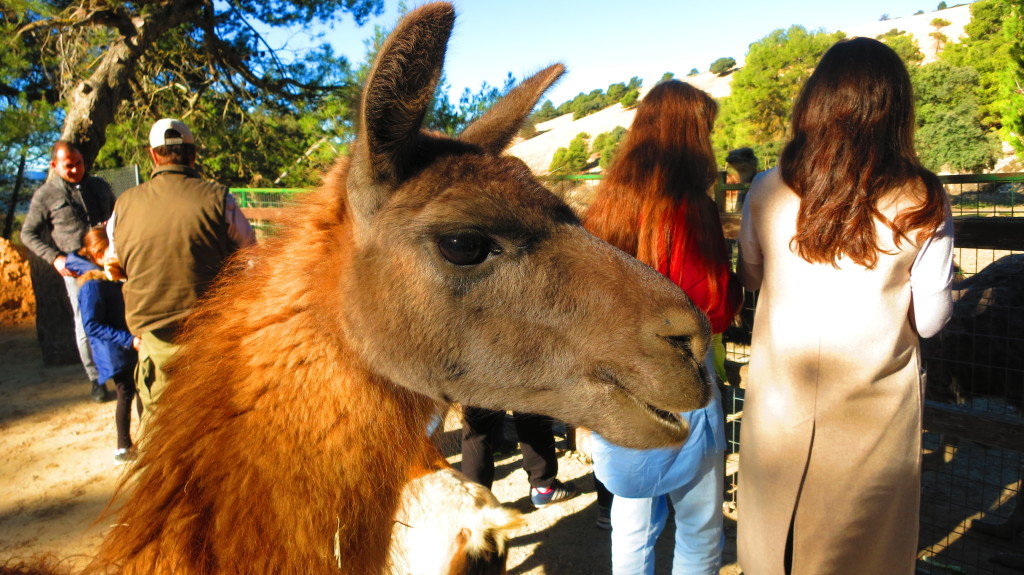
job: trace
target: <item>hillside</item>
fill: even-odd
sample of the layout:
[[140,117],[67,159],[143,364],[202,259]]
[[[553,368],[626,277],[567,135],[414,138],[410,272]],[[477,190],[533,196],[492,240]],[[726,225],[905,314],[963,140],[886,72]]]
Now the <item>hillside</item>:
[[[617,126],[629,127],[635,114],[635,109],[626,109],[617,104],[573,122],[571,113],[536,125],[539,135],[530,139],[518,141],[510,148],[509,153],[522,159],[538,176],[547,174],[552,157],[557,149],[566,146],[577,134],[584,132],[594,137],[601,133],[611,131]],[[939,11],[853,26],[843,30],[850,37],[875,37],[895,28],[913,35],[925,57],[924,63],[934,61],[937,56],[935,40],[928,36],[935,30],[930,24],[933,19],[941,18],[951,22],[941,30],[951,41],[959,41],[963,34],[964,26],[971,20],[970,5],[966,4]],[[716,99],[730,95],[731,75],[720,77],[710,71],[692,76],[678,78],[707,92]],[[641,89],[641,98],[650,87],[646,86]],[[738,57],[738,66],[742,66],[742,60]]]

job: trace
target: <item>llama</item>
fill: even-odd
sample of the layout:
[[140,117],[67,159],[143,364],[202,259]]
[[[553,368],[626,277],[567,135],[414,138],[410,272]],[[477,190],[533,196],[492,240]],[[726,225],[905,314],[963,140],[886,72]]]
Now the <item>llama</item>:
[[759,171],[759,162],[752,148],[746,147],[735,149],[730,151],[726,158],[726,164],[736,172],[734,176],[730,174],[728,183],[738,183],[749,184]]
[[[759,162],[752,148],[744,147],[729,151],[725,161],[735,173],[731,173],[726,176],[725,184],[750,184],[759,171]],[[738,211],[742,206],[742,202],[745,192],[741,194],[739,190],[727,190],[725,211],[730,212]]]
[[585,232],[574,212],[537,182],[522,161],[501,154],[542,94],[565,70],[557,63],[521,83],[455,140],[420,130],[439,77],[455,14],[451,4],[433,2],[408,13],[385,42],[364,86],[359,133],[349,158],[340,160],[280,235],[238,258],[186,324],[181,351],[169,369],[171,380],[145,430],[140,457],[122,491],[119,514],[87,571],[98,573],[338,573],[364,575],[384,572],[403,489],[435,474],[446,465],[424,432],[432,418],[452,402],[541,413],[596,430],[611,441],[642,449],[683,443],[689,430],[676,413],[706,405],[711,390],[700,361],[710,341],[707,320],[677,287],[659,274]]
[[949,322],[936,337],[921,340],[923,361],[928,375],[927,399],[957,404],[985,396],[1001,398],[1019,414],[1024,405],[1024,338],[1017,335],[1024,319],[1024,254],[1010,254],[1002,257],[981,269],[978,273],[954,282],[952,294],[954,302],[952,315]]

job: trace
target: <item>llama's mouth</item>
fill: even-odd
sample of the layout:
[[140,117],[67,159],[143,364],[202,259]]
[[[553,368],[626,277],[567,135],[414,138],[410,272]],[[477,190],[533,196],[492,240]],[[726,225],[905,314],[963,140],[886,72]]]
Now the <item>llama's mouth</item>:
[[670,428],[672,432],[677,433],[685,430],[685,425],[683,419],[679,414],[662,409],[641,401],[633,396],[634,401],[646,412],[661,424]]
[[[688,425],[680,414],[660,408],[642,401],[635,397],[631,396],[631,398],[659,423],[667,427],[674,433],[688,433]],[[698,362],[697,370],[701,386],[710,392],[706,394],[699,408],[706,406],[711,397],[710,388],[714,385],[704,364]]]
[[[603,366],[591,372],[592,378],[598,382],[614,389],[614,394],[627,397],[634,410],[648,422],[648,432],[660,437],[667,443],[684,440],[689,433],[689,425],[679,412],[704,407],[711,397],[711,382],[703,364],[696,364],[694,377],[700,382],[696,384],[697,389],[686,391],[679,389],[676,398],[680,400],[678,405],[672,405],[668,408],[659,406],[647,401],[655,398],[645,393],[637,394],[619,377],[614,369],[607,366]],[[664,407],[666,401],[658,401]],[[595,429],[600,433],[601,429]]]

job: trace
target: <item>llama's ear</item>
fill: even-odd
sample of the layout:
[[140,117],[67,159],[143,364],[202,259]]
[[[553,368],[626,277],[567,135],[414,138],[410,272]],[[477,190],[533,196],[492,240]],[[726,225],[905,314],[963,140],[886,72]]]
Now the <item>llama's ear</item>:
[[359,133],[353,149],[348,182],[349,199],[357,217],[365,221],[375,213],[407,175],[410,157],[415,149],[424,117],[429,106],[442,70],[446,48],[455,20],[454,7],[445,1],[425,5],[411,12],[402,19],[381,48],[365,84],[361,104]]
[[521,127],[523,122],[532,110],[543,94],[565,71],[563,64],[554,64],[537,73],[514,88],[483,115],[465,129],[459,139],[464,142],[477,145],[493,154],[499,154],[507,147]]

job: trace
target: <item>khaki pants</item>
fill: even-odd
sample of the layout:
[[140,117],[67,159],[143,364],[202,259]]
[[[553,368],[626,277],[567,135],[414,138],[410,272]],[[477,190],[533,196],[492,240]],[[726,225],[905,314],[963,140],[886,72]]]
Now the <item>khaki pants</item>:
[[154,406],[167,384],[167,375],[164,368],[172,357],[178,350],[179,346],[173,343],[174,335],[174,330],[158,330],[145,333],[141,336],[142,341],[139,353],[139,360],[135,370],[136,388],[142,400],[146,417],[152,415]]

